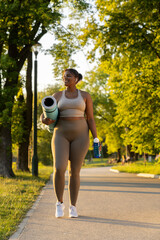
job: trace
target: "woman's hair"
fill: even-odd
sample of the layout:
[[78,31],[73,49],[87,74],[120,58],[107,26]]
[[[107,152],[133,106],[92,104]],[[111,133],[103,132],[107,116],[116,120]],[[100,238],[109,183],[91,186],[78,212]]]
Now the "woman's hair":
[[68,71],[74,75],[78,80],[79,83],[80,79],[81,81],[83,77],[82,74],[78,73],[78,71],[74,69],[70,68],[69,69],[65,69],[63,73],[63,74],[67,71]]

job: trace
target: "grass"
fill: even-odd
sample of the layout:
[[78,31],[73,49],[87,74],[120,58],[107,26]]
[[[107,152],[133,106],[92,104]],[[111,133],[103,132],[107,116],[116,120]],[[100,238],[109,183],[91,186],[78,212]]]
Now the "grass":
[[123,165],[119,165],[112,167],[112,169],[116,169],[120,171],[120,172],[137,173],[148,173],[158,175],[160,175],[160,164],[158,164],[154,162],[147,162],[141,161],[143,160],[131,163],[126,163]]
[[99,167],[103,167],[112,166],[114,165],[109,163],[109,159],[105,158],[101,159],[102,158],[94,158],[90,161],[86,159],[85,158],[85,162],[82,167],[83,168],[88,168]]
[[8,239],[11,234],[15,231],[17,226],[21,221],[25,215],[26,213],[33,204],[40,192],[42,188],[46,184],[47,180],[49,180],[50,175],[52,172],[52,167],[50,166],[44,166],[40,165],[39,168],[39,176],[37,177],[33,177],[31,173],[27,173],[19,171],[14,171],[16,175],[16,178],[10,179],[0,177],[0,240],[4,240]]
[[85,161],[85,165],[84,163],[83,168],[103,167],[112,166],[112,169],[116,169],[120,171],[120,172],[137,173],[148,173],[153,174],[160,175],[160,164],[159,164],[155,162],[144,162],[144,160],[137,161],[132,163],[126,163],[122,165],[122,163],[112,163],[112,161],[106,158],[100,159],[93,158],[92,161],[86,160]]

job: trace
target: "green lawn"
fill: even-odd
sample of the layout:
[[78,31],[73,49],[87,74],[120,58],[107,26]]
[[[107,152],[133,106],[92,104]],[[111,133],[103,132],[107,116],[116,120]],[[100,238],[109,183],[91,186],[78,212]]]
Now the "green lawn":
[[134,163],[125,163],[124,165],[120,164],[116,166],[112,167],[112,169],[116,169],[120,171],[120,172],[137,173],[148,173],[153,174],[160,175],[160,164],[148,162],[144,163],[144,161],[138,161]]
[[135,163],[125,163],[123,166],[122,163],[115,164],[117,163],[110,163],[112,162],[108,159],[107,158],[103,159],[97,159],[93,158],[92,161],[85,160],[85,165],[84,163],[83,168],[87,168],[100,167],[112,166],[112,169],[116,169],[120,171],[120,172],[137,173],[148,173],[153,174],[160,175],[160,164],[159,164],[155,162],[144,162],[143,160],[134,162]]
[[44,166],[40,165],[39,168],[39,177],[32,177],[32,173],[27,173],[14,171],[16,175],[16,178],[12,179],[2,178],[0,176],[0,240],[5,240],[15,231],[17,226],[20,222],[26,213],[33,204],[40,192],[42,187],[45,186],[46,183],[49,178],[52,171],[52,167],[50,166]]
[[100,167],[113,166],[113,164],[110,164],[108,159],[106,158],[100,159],[102,158],[94,158],[90,161],[86,159],[85,158],[85,162],[82,167],[83,168],[87,168]]

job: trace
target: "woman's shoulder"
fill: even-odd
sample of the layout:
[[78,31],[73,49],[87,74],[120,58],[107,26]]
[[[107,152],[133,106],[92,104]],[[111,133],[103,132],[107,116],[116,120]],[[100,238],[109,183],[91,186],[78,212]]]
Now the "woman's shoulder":
[[55,93],[54,92],[53,97],[58,101],[59,101],[62,95],[63,91],[60,91]]
[[87,99],[91,98],[90,94],[88,92],[81,90],[80,91],[83,98]]

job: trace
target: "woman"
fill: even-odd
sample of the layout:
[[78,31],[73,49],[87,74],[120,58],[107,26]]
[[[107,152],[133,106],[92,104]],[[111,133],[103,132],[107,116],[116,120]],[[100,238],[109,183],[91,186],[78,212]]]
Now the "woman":
[[[57,199],[55,216],[60,217],[64,216],[63,209],[64,211],[63,196],[64,189],[65,183],[65,172],[69,161],[69,192],[70,198],[69,217],[78,217],[76,207],[76,203],[78,195],[80,184],[80,178],[79,174],[85,156],[88,150],[89,144],[89,128],[93,136],[93,138],[97,138],[97,134],[96,127],[93,114],[93,106],[91,96],[87,92],[76,89],[76,84],[82,79],[82,75],[78,73],[75,69],[66,69],[63,74],[63,79],[66,89],[66,90],[58,92],[53,95],[57,101],[60,114],[58,122],[54,129],[52,141],[52,151],[54,162],[54,187]],[[44,117],[43,113],[41,116],[41,120],[43,123],[48,125],[54,122],[53,120]],[[86,115],[84,118],[84,114]]]

